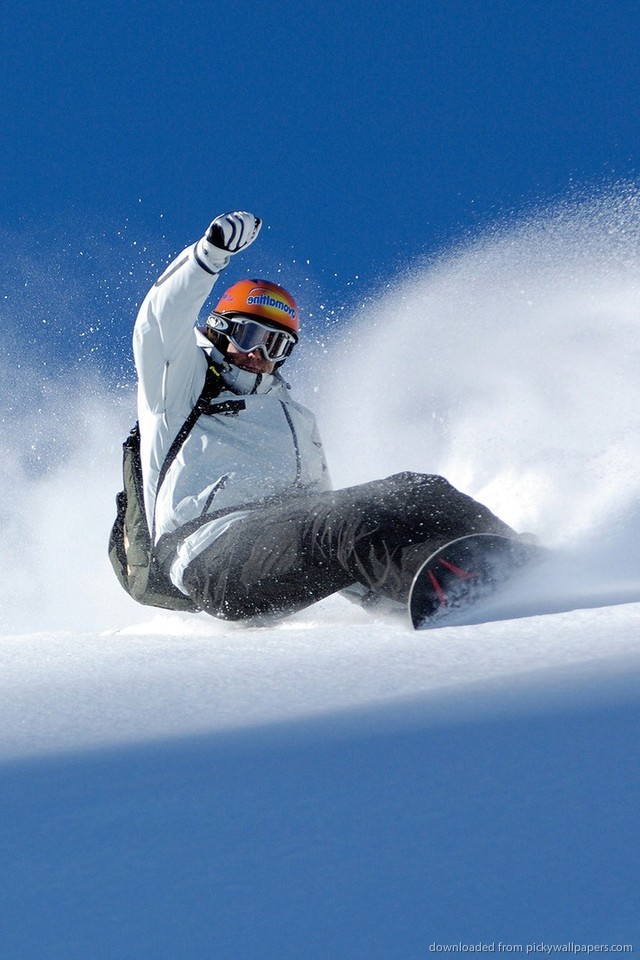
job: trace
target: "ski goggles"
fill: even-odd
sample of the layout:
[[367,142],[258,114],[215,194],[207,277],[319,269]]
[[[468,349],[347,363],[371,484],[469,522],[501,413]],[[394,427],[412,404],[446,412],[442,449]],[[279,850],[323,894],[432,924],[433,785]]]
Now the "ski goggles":
[[214,311],[207,317],[207,324],[210,329],[222,334],[240,351],[244,353],[259,350],[268,361],[275,362],[281,361],[288,357],[296,343],[298,339],[292,333],[266,325],[253,318],[241,315],[222,315]]

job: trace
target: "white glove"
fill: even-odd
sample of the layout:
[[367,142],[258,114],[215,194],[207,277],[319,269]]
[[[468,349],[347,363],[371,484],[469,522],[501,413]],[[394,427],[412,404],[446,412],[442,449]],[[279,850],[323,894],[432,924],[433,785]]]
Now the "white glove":
[[229,254],[233,255],[247,248],[257,237],[260,230],[262,221],[257,217],[250,213],[242,211],[235,211],[216,217],[209,226],[204,238],[216,248]]
[[216,217],[209,226],[204,236],[197,244],[196,255],[206,269],[216,274],[227,265],[231,256],[243,251],[257,238],[262,222],[259,218],[250,213],[243,211],[234,211]]

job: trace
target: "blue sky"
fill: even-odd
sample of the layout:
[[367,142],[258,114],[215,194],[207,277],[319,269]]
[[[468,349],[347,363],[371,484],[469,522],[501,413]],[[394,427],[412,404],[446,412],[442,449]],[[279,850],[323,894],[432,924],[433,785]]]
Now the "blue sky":
[[254,209],[268,226],[250,262],[235,266],[236,272],[269,275],[292,287],[306,313],[317,317],[320,303],[336,308],[365,297],[416,256],[433,253],[488,223],[582,188],[637,175],[640,140],[639,4],[625,0],[608,3],[591,0],[425,0],[395,4],[358,0],[317,7],[291,0],[232,0],[198,3],[71,0],[63,5],[5,0],[0,18],[2,34],[2,230],[16,250],[32,250],[37,238],[39,261],[57,264],[41,277],[36,297],[15,301],[27,267],[9,266],[9,317],[50,314],[47,335],[61,352],[92,327],[100,349],[124,350],[136,305],[164,261],[201,233],[213,215],[235,207]]

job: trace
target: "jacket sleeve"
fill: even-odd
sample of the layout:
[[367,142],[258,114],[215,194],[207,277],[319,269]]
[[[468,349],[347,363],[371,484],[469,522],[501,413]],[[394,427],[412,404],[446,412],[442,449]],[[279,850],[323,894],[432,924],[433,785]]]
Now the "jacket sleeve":
[[193,328],[201,308],[209,295],[218,276],[197,254],[197,243],[187,248],[173,261],[147,294],[140,308],[134,328],[133,347],[138,379],[138,395],[139,409],[170,419],[186,416],[198,395],[202,386],[203,368],[201,353],[196,343]]

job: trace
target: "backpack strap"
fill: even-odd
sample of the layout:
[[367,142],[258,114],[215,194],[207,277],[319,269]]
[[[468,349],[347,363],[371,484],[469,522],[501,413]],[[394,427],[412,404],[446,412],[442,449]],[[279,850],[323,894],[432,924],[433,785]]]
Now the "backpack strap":
[[153,522],[151,534],[151,546],[153,550],[155,542],[155,532],[156,528],[155,513],[159,488],[166,477],[168,471],[201,414],[207,410],[211,400],[219,395],[224,386],[220,369],[209,356],[205,354],[207,361],[207,369],[205,381],[202,391],[194,407],[178,432],[167,453],[159,473],[155,494]]

